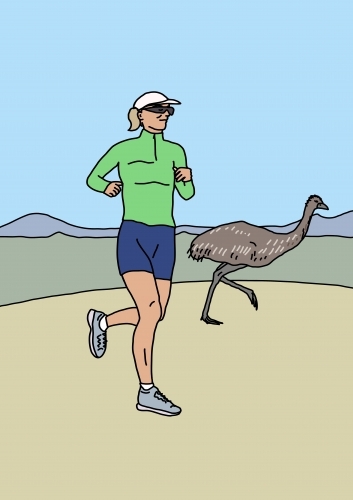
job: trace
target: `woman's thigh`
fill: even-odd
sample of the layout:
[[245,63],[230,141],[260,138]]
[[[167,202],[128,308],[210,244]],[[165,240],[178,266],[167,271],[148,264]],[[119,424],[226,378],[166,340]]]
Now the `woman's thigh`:
[[152,273],[144,271],[131,271],[123,274],[122,277],[128,290],[134,301],[139,313],[140,319],[143,314],[156,316],[159,320],[161,312],[161,308],[158,291],[155,279]]

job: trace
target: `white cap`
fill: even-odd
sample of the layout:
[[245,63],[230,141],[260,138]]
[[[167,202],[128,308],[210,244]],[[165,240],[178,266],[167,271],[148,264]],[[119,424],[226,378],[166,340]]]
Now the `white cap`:
[[168,99],[168,97],[161,93],[157,92],[147,92],[139,97],[135,102],[133,106],[134,108],[141,109],[148,105],[153,104],[167,103],[170,104],[181,104],[180,102],[176,100]]

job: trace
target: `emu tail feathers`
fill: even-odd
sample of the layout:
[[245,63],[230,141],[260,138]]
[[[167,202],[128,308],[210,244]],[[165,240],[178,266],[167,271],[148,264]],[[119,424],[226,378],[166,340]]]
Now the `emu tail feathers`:
[[[188,258],[192,257],[194,261],[195,260],[198,261],[203,260],[203,258],[204,256],[200,253],[198,255],[195,249],[197,248],[197,245],[191,244],[190,248],[187,250]],[[200,252],[199,250],[197,251]]]

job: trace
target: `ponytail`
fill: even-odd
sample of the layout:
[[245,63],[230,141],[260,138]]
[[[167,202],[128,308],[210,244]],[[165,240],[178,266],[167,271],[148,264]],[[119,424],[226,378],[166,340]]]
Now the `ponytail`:
[[127,130],[131,131],[134,131],[138,129],[141,125],[140,121],[138,117],[138,109],[133,107],[129,110],[128,117],[130,124],[130,128]]

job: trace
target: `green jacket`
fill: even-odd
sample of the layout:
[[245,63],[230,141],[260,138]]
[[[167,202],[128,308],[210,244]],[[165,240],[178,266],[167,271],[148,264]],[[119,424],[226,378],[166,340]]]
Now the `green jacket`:
[[121,193],[124,207],[123,220],[130,220],[144,223],[150,225],[160,225],[175,226],[173,214],[173,202],[174,188],[176,188],[180,196],[186,200],[192,198],[195,192],[193,181],[183,182],[175,182],[173,167],[187,167],[187,162],[185,152],[179,144],[164,140],[162,133],[153,134],[143,130],[139,137],[120,142],[113,146],[108,151],[97,163],[87,179],[87,185],[95,191],[103,192],[111,181],[104,180],[105,176],[117,167],[119,176],[123,185]]

